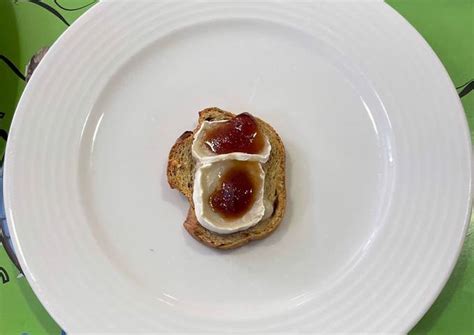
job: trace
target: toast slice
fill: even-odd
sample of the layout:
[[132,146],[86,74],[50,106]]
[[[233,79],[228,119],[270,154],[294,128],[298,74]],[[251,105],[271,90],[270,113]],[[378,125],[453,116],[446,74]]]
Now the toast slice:
[[267,236],[277,228],[281,222],[285,213],[286,201],[285,170],[285,150],[282,140],[273,128],[265,122],[255,117],[259,128],[268,138],[272,147],[269,160],[262,165],[265,172],[264,197],[272,202],[274,206],[273,215],[246,230],[229,234],[219,234],[209,230],[200,225],[195,215],[194,206],[192,197],[195,168],[195,162],[193,158],[191,148],[194,135],[199,129],[203,121],[213,121],[231,119],[235,115],[212,106],[199,112],[198,126],[192,131],[187,131],[182,134],[170,150],[167,169],[167,177],[170,187],[179,191],[187,198],[190,205],[184,227],[195,239],[211,247],[221,249],[231,249],[239,247],[253,240],[261,239]]

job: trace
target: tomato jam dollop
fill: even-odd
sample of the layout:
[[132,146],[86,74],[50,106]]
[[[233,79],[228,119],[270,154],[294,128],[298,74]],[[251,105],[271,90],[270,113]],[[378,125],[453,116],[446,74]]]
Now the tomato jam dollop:
[[254,117],[247,113],[243,113],[224,123],[217,124],[204,135],[204,142],[211,151],[216,154],[225,154],[233,152],[239,152],[251,154],[256,154],[262,151],[265,143],[263,134],[259,131],[258,126]]
[[238,163],[225,172],[221,178],[221,183],[213,193],[209,196],[209,203],[212,209],[223,217],[225,218],[234,219],[241,217],[251,208],[255,200],[255,195],[257,191],[258,183],[252,174],[251,171],[257,167],[252,165],[259,164],[254,162],[238,162]]

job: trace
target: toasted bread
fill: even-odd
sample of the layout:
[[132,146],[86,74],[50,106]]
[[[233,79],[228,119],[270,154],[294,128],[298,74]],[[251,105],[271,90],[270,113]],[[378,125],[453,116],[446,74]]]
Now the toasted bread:
[[253,240],[261,239],[267,236],[277,228],[281,222],[285,213],[286,201],[285,170],[285,150],[282,140],[273,128],[262,120],[255,118],[260,129],[268,138],[272,147],[269,160],[262,165],[265,172],[264,197],[272,202],[274,206],[274,210],[271,216],[246,230],[228,234],[219,234],[209,230],[200,225],[195,214],[193,200],[193,184],[195,169],[195,162],[193,158],[191,148],[194,134],[198,131],[203,121],[213,121],[231,119],[235,114],[213,107],[202,110],[199,114],[198,126],[192,131],[185,131],[178,139],[171,149],[169,156],[167,170],[167,177],[170,187],[179,191],[186,197],[190,205],[184,227],[195,239],[210,247],[222,249],[230,249],[239,247]]

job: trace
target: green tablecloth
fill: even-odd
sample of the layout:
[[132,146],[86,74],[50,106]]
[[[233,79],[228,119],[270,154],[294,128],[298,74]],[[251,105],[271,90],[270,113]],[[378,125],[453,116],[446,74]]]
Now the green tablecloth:
[[[41,48],[51,45],[62,32],[79,16],[94,4],[89,0],[0,0],[0,155],[2,155],[10,124],[16,104],[24,88],[25,67],[33,55]],[[469,93],[474,83],[464,85],[474,78],[474,0],[443,1],[439,0],[426,1],[420,0],[413,1],[391,0],[387,2],[409,21],[424,37],[436,52],[448,71],[462,98],[462,102],[473,134],[474,124],[474,93]],[[452,275],[439,297],[425,316],[412,331],[413,334],[474,334],[473,318],[474,284],[474,238],[471,234],[473,227],[472,219],[463,250]],[[60,334],[61,330],[43,308],[31,290],[27,282],[9,259],[4,249],[0,245],[0,334]]]

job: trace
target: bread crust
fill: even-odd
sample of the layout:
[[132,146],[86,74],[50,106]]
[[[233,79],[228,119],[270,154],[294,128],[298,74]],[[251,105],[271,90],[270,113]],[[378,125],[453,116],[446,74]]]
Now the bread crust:
[[192,156],[191,148],[194,134],[198,131],[203,121],[213,121],[230,119],[235,115],[215,107],[210,107],[199,112],[198,126],[192,131],[186,131],[178,138],[170,150],[167,169],[167,177],[170,187],[179,191],[186,197],[190,205],[187,216],[184,222],[184,227],[190,235],[200,242],[210,247],[221,249],[233,249],[244,245],[253,240],[263,239],[271,233],[281,224],[286,208],[285,159],[285,148],[280,137],[272,127],[260,119],[256,118],[257,123],[269,140],[272,148],[269,160],[262,165],[265,172],[264,196],[274,204],[273,214],[269,218],[246,230],[229,234],[219,234],[211,231],[200,225],[196,217],[192,198],[195,167],[195,162]]

